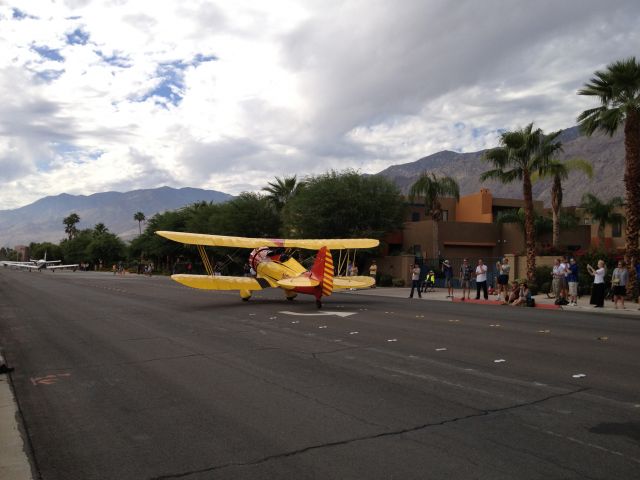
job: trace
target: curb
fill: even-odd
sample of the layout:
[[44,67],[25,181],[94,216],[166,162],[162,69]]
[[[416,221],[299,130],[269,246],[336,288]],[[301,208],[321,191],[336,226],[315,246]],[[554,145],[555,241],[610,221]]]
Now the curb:
[[[29,443],[21,433],[20,425],[18,424],[19,410],[11,386],[11,380],[9,375],[1,375],[0,381],[0,478],[8,480],[34,480],[32,466],[27,454]],[[7,367],[4,357],[0,351],[0,368],[7,369],[6,373],[11,372],[12,368]]]

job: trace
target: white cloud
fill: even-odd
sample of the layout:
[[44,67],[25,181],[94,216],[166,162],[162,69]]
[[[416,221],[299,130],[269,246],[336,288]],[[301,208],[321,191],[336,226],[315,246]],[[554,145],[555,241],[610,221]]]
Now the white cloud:
[[499,130],[534,122],[546,130],[569,127],[589,101],[574,94],[598,67],[637,53],[640,4],[634,1],[598,2],[594,0],[516,2],[460,0],[407,1],[397,5],[383,0],[234,2],[209,1],[157,2],[103,0],[27,3],[16,0],[0,0],[0,208],[13,208],[49,194],[80,193],[171,185],[213,188],[231,193],[260,188],[276,175],[308,174],[349,167],[373,173],[395,163],[409,162],[444,149],[471,151],[495,145]]

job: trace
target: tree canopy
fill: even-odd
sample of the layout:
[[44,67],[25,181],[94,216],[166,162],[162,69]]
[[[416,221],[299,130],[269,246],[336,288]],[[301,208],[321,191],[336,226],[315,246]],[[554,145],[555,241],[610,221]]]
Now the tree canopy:
[[283,211],[284,221],[284,235],[296,238],[337,238],[342,237],[351,238],[360,237],[381,238],[385,233],[400,227],[404,211],[404,202],[398,187],[389,180],[378,176],[365,176],[353,171],[338,172],[333,171],[328,173],[306,179],[305,187],[289,200]]

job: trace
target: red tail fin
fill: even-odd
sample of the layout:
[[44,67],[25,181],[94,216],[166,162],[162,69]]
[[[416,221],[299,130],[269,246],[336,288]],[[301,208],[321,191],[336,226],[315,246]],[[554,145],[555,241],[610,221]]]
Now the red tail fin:
[[331,253],[326,247],[322,247],[318,252],[313,266],[311,270],[312,277],[321,282],[320,285],[321,291],[323,296],[330,296],[333,290],[333,285],[334,267]]

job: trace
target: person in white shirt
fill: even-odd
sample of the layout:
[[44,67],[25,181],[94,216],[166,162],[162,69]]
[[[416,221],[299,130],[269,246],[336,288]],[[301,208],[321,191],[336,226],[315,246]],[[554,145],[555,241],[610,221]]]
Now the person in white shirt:
[[560,305],[564,304],[564,288],[565,278],[567,271],[566,267],[559,257],[554,260],[554,265],[552,271],[552,290],[556,299],[555,304]]
[[418,297],[421,298],[420,284],[420,280],[421,270],[419,264],[413,264],[411,272],[411,278],[412,284],[410,293],[409,298],[413,298],[414,290],[417,290]]
[[597,308],[602,308],[604,305],[605,287],[604,278],[606,273],[605,262],[602,260],[598,260],[598,269],[594,269],[591,265],[587,265],[587,269],[590,275],[594,277],[590,304]]
[[478,259],[478,264],[475,271],[477,292],[476,300],[480,300],[480,291],[482,288],[484,299],[488,301],[487,278],[487,266],[484,264],[482,259]]

